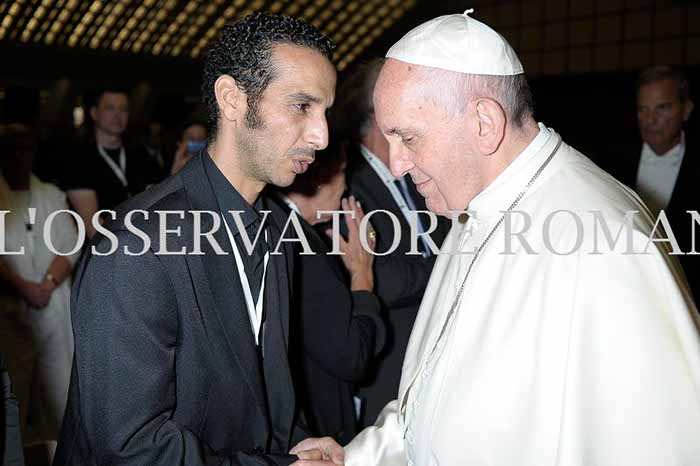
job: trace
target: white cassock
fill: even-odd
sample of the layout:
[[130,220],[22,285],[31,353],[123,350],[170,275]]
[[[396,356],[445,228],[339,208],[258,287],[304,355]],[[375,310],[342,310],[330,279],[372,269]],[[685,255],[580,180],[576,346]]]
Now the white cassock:
[[[700,343],[696,310],[676,260],[668,257],[665,243],[651,242],[647,254],[621,254],[630,249],[644,251],[655,223],[637,196],[571,147],[563,144],[514,209],[509,227],[512,234],[524,230],[526,213],[532,221],[520,240],[513,237],[510,254],[505,254],[506,224],[502,224],[488,242],[469,274],[460,305],[446,327],[444,322],[474,255],[443,255],[438,258],[417,318],[404,361],[398,399],[388,404],[374,427],[365,430],[345,448],[347,466],[621,466],[700,465]],[[498,178],[470,203],[471,220],[453,227],[442,250],[474,251],[555,149],[560,136],[541,125],[539,135]],[[637,211],[629,242],[624,231],[615,247],[607,246],[602,225],[593,223],[593,210],[600,211],[613,237],[624,224],[625,211]],[[563,209],[577,214],[581,221],[579,228],[571,213],[550,213]]]

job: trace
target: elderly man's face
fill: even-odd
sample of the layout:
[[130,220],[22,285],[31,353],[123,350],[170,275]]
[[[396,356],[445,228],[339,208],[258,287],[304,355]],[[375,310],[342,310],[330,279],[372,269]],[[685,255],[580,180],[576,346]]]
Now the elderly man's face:
[[374,98],[377,122],[389,142],[390,150],[390,170],[394,176],[399,177],[409,173],[419,193],[425,197],[427,208],[440,215],[449,216],[449,210],[463,210],[476,192],[474,179],[469,176],[474,160],[469,154],[475,152],[468,138],[468,118],[451,116],[445,107],[425,97],[424,86],[431,84],[424,80],[425,68],[389,59],[382,69],[375,90]]
[[651,146],[658,155],[663,155],[680,142],[682,127],[683,122],[688,118],[692,109],[692,103],[688,102],[684,103],[680,100],[675,82],[670,79],[648,83],[640,88],[637,100],[637,113],[639,126],[642,139]]

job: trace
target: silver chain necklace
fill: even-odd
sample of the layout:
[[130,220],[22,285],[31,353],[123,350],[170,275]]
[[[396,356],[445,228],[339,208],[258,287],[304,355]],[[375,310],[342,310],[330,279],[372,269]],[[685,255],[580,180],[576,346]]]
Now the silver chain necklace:
[[459,304],[468,278],[475,263],[488,242],[503,223],[507,214],[515,208],[522,199],[525,194],[546,167],[550,162],[559,149],[562,143],[562,139],[560,138],[551,153],[535,173],[507,210],[502,216],[481,244],[475,253],[473,259],[470,263],[457,295],[453,302],[440,333],[430,354],[426,361],[431,359],[444,335],[449,324],[454,315]]

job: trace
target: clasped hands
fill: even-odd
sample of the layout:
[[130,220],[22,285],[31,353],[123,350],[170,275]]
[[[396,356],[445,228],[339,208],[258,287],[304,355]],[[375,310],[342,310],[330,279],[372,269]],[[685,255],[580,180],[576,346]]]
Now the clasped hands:
[[293,463],[292,466],[331,466],[335,465],[340,466],[344,466],[344,450],[335,440],[330,437],[325,437],[321,438],[308,438],[302,441],[292,448],[290,454],[299,456],[299,460]]

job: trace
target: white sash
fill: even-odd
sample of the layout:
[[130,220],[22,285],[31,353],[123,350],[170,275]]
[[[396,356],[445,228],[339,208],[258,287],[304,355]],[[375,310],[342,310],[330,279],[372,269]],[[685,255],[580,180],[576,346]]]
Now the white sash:
[[99,153],[112,170],[117,178],[118,178],[124,187],[128,187],[128,182],[125,176],[126,164],[125,148],[122,145],[119,156],[119,164],[118,166],[101,145],[97,144],[98,150]]
[[[248,279],[244,267],[242,259],[233,235],[223,215],[222,216],[233,250],[240,279],[243,290],[247,308],[256,345],[259,345],[259,335],[262,322],[263,306],[266,272],[270,254],[269,250],[265,253],[264,260],[264,266],[261,284],[257,303],[253,302],[252,294]],[[265,242],[268,239],[267,230],[265,230]]]

